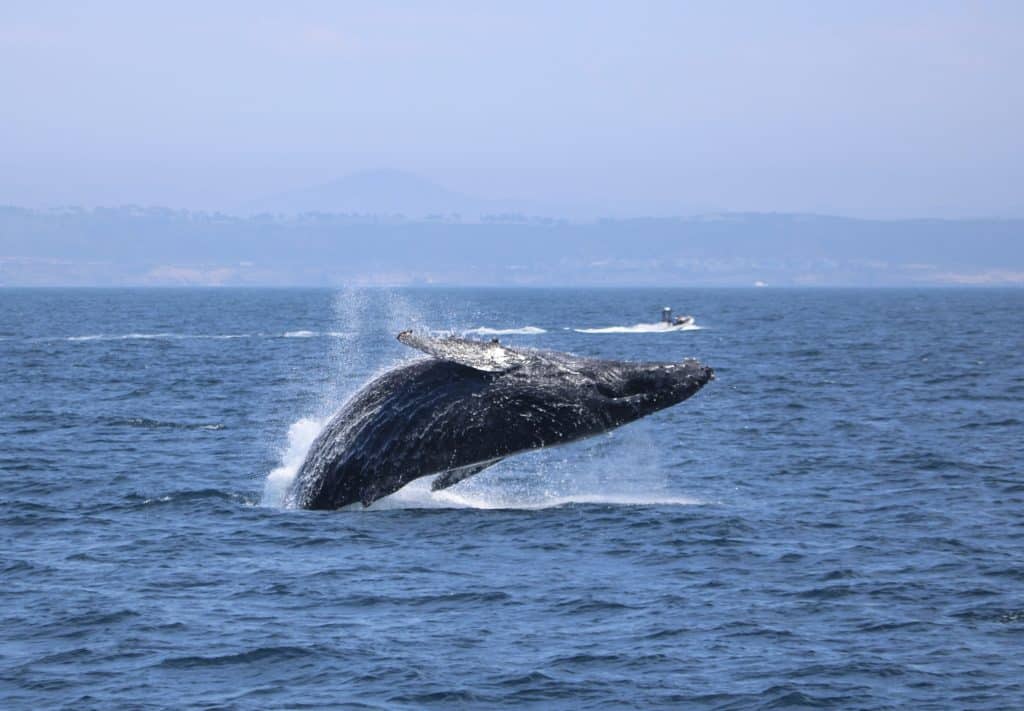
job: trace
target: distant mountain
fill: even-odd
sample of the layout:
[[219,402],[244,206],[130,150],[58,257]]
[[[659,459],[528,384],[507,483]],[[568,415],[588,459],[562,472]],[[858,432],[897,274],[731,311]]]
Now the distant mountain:
[[303,285],[374,284],[739,286],[765,283],[769,285],[896,286],[956,284],[1024,286],[1024,220],[858,220],[814,215],[729,213],[690,218],[574,221],[497,215],[470,221],[320,214],[242,217],[138,207],[54,210],[32,210],[0,207],[0,286],[63,285]]
[[499,209],[499,204],[457,193],[419,176],[401,171],[379,170],[359,172],[325,184],[268,197],[245,204],[236,211],[242,214],[271,214],[294,215],[305,213],[313,213],[393,215],[400,214],[410,218],[421,218],[433,215],[461,214],[473,217]]
[[262,214],[292,216],[309,213],[390,216],[400,215],[412,219],[442,216],[449,219],[456,214],[463,221],[476,222],[485,217],[501,220],[541,217],[554,219],[589,220],[604,218],[629,218],[647,215],[660,217],[697,214],[708,210],[681,203],[651,204],[595,200],[583,202],[545,201],[514,199],[491,199],[468,195],[448,189],[422,176],[396,170],[375,170],[355,173],[328,183],[278,194],[247,202],[230,213],[247,216]]

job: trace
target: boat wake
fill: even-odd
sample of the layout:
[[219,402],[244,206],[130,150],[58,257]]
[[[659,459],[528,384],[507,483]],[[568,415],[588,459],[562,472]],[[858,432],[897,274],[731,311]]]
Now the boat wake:
[[678,325],[673,325],[662,322],[655,323],[642,323],[629,326],[615,326],[599,328],[577,328],[573,330],[579,333],[596,334],[619,334],[642,333],[665,333],[670,332],[702,330],[702,327],[694,323],[690,323]]

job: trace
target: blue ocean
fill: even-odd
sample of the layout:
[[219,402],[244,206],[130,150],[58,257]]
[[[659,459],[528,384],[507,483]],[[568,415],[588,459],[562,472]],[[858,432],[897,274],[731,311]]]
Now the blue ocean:
[[[92,289],[0,290],[0,704],[4,709],[523,708],[825,708],[1006,709],[1024,704],[1024,290],[970,289],[420,289]],[[450,489],[433,493],[423,479],[364,510],[307,511],[284,508],[282,496],[324,420],[374,375],[418,355],[394,339],[405,328],[499,339],[506,345],[617,359],[666,361],[694,357],[713,366],[718,377],[692,399],[625,427],[581,442],[513,457]],[[695,325],[673,331],[656,326],[663,306],[694,316]]]

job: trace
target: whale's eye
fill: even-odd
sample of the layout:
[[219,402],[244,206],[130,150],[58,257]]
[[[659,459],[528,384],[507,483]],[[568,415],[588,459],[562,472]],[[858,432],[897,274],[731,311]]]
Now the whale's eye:
[[607,385],[599,382],[595,385],[597,390],[603,397],[614,398],[619,397],[619,395],[614,389]]

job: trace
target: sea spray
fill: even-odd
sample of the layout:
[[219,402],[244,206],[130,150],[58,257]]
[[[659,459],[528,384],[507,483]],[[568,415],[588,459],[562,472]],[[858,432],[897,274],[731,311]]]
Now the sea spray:
[[285,444],[280,448],[278,457],[279,465],[265,477],[262,504],[269,506],[288,506],[287,493],[305,458],[311,445],[330,417],[370,379],[396,362],[406,350],[393,338],[401,329],[422,326],[422,315],[404,296],[392,290],[379,290],[360,288],[343,288],[333,299],[332,330],[298,330],[286,332],[285,337],[306,338],[327,333],[333,337],[323,367],[323,380],[328,384],[310,409],[289,426]]
[[265,479],[262,504],[268,506],[282,506],[289,487],[297,474],[311,445],[323,427],[326,421],[312,418],[301,418],[290,426],[287,435],[287,442],[280,452],[280,465],[271,471]]
[[680,494],[667,477],[662,448],[657,447],[652,433],[644,422],[626,429],[560,447],[521,453],[489,468],[484,472],[450,488],[439,491],[431,491],[432,476],[415,480],[395,493],[372,504],[370,510],[461,508],[488,510],[540,510],[576,504],[599,504],[613,506],[682,506],[704,504],[704,500]]

